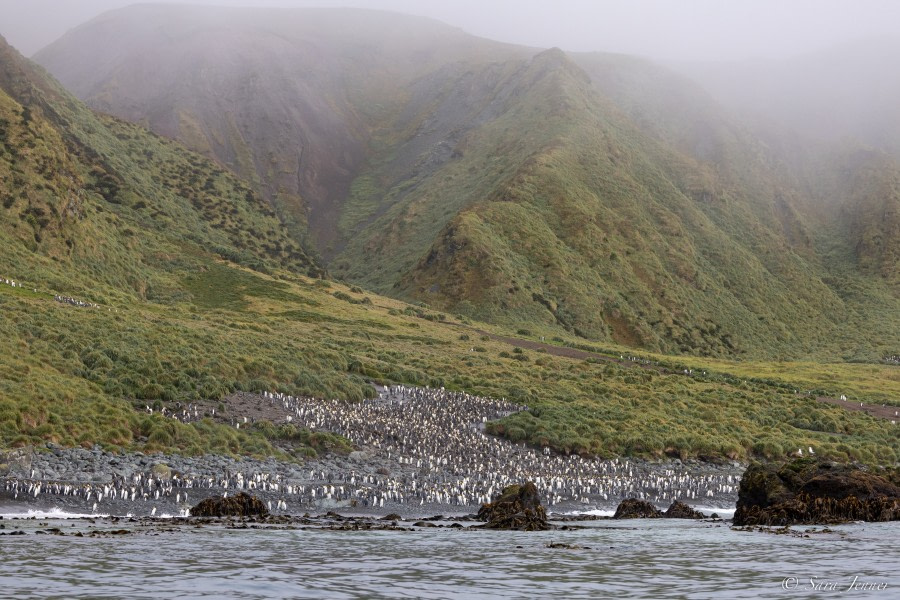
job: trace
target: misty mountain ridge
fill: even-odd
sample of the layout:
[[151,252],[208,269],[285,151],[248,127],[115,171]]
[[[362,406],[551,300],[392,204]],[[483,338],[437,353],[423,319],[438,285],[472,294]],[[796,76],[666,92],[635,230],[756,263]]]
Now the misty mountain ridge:
[[266,198],[297,240],[314,247],[333,274],[372,289],[466,315],[512,325],[523,324],[662,351],[725,355],[805,356],[823,352],[873,359],[900,340],[896,163],[888,148],[877,157],[847,148],[826,152],[804,145],[803,157],[789,151],[796,139],[767,136],[737,120],[701,87],[665,68],[631,57],[529,49],[477,38],[431,20],[370,11],[317,9],[289,10],[183,8],[146,5],[113,11],[73,31],[34,57],[92,107],[145,125],[227,165]]

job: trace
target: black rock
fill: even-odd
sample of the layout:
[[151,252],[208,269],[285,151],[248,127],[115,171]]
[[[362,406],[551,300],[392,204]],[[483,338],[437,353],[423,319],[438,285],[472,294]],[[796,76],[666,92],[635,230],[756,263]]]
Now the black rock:
[[781,465],[753,463],[744,474],[740,483],[737,506],[733,521],[735,525],[770,525],[783,526],[797,524],[835,523],[851,521],[889,521],[900,520],[900,470],[885,470],[875,473],[862,466],[834,463],[813,458],[800,458]]
[[493,502],[483,504],[478,513],[477,518],[487,523],[482,527],[492,529],[502,529],[530,531],[552,529],[547,520],[546,509],[540,504],[540,496],[536,487],[531,481],[524,484],[508,486]]
[[668,518],[691,519],[702,519],[706,518],[704,514],[698,511],[697,511],[681,501],[675,500],[665,512],[664,517]]
[[627,498],[619,504],[613,518],[618,519],[651,518],[661,518],[665,515],[651,503],[646,501],[633,498]]
[[269,512],[265,504],[257,498],[242,492],[234,496],[209,498],[202,501],[190,509],[190,516],[213,517],[229,517],[268,516]]

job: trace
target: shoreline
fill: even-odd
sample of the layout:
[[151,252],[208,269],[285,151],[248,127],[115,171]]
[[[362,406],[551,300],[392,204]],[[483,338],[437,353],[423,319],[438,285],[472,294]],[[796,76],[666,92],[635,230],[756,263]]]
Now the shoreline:
[[[505,401],[441,389],[393,386],[379,389],[378,397],[356,403],[289,396],[275,393],[235,394],[227,398],[227,412],[235,427],[260,419],[344,435],[356,448],[346,455],[336,453],[300,462],[209,455],[194,457],[133,452],[114,453],[98,448],[63,448],[52,443],[0,453],[0,502],[34,504],[40,499],[54,499],[62,508],[83,514],[181,515],[204,498],[244,492],[259,497],[273,514],[299,514],[332,510],[368,514],[470,514],[499,495],[506,486],[532,480],[539,491],[548,512],[614,511],[621,499],[636,498],[665,509],[676,499],[688,504],[731,509],[736,503],[738,486],[746,465],[738,462],[704,462],[699,460],[618,458],[609,460],[556,453],[485,434],[483,423],[526,408]],[[169,416],[190,421],[204,417],[202,406],[189,406]]]
[[[481,505],[474,503],[400,502],[389,500],[375,504],[345,499],[323,497],[314,499],[294,493],[301,488],[307,491],[342,487],[337,477],[351,476],[380,485],[390,478],[413,478],[413,471],[401,469],[406,466],[364,450],[345,456],[326,456],[300,464],[268,459],[237,458],[215,455],[192,457],[135,452],[118,454],[99,449],[61,448],[51,444],[45,449],[26,448],[8,453],[5,472],[0,472],[0,514],[53,509],[84,515],[141,516],[164,515],[183,516],[189,508],[203,499],[242,491],[261,498],[275,515],[335,512],[363,517],[387,515],[393,513],[412,518],[472,515]],[[697,499],[673,498],[653,503],[663,510],[675,499],[711,512],[733,512],[736,500],[737,483],[744,467],[709,463],[656,462],[631,459],[615,459],[608,464],[631,471],[634,479],[641,478],[662,481],[688,477],[733,477],[735,491]],[[582,514],[600,516],[615,509],[629,494],[614,496],[591,495],[586,502],[568,500],[548,505],[548,511],[562,515]],[[415,473],[415,480],[437,482],[449,477],[445,471],[427,474]],[[391,476],[385,476],[386,465],[392,466]],[[252,479],[266,480],[256,485]],[[642,491],[645,496],[655,490]]]
[[[494,529],[474,515],[438,515],[427,517],[388,515],[363,515],[341,514],[330,511],[322,514],[206,517],[176,516],[89,515],[34,511],[30,514],[5,514],[0,506],[0,537],[36,534],[82,537],[168,532],[206,528],[269,530],[294,530],[307,529],[353,531],[416,531],[450,529],[488,532],[492,535],[500,532],[521,533],[522,529]],[[550,514],[546,522],[547,527],[537,530],[566,532],[595,528],[632,529],[626,522],[634,522],[635,518],[615,519],[611,516],[573,515]],[[715,516],[708,516],[701,519],[656,519],[636,518],[640,521],[668,522],[685,521],[704,526],[729,524],[730,520]],[[609,525],[599,525],[599,520]]]

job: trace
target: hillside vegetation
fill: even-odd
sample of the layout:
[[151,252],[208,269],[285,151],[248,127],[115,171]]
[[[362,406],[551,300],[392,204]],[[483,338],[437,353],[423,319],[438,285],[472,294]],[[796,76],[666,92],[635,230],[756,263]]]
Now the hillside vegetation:
[[[235,448],[240,436],[208,423],[202,431],[182,428],[157,417],[140,417],[124,399],[160,398],[171,381],[180,392],[179,398],[220,396],[228,387],[218,370],[214,378],[181,342],[167,349],[174,352],[161,362],[154,316],[134,321],[130,312],[135,304],[150,303],[152,314],[163,316],[195,297],[227,298],[252,293],[276,294],[277,283],[262,291],[250,289],[241,278],[224,279],[221,286],[186,285],[226,259],[258,271],[287,270],[316,274],[320,270],[287,234],[269,206],[247,186],[207,160],[131,124],[93,114],[41,70],[24,59],[0,38],[0,237],[2,278],[18,285],[1,284],[4,346],[0,382],[0,424],[3,446],[47,439],[67,443],[94,441],[125,444],[138,434],[147,439],[162,430],[180,431],[190,443],[208,449],[218,436],[226,436]],[[94,306],[90,308],[54,301],[55,296]]]
[[[0,54],[2,125],[2,264],[19,286],[0,285],[0,446],[7,448],[50,441],[63,444],[162,451],[308,455],[348,445],[332,436],[269,425],[240,430],[206,420],[188,426],[159,415],[159,407],[220,398],[234,391],[274,391],[354,401],[374,394],[374,382],[442,386],[526,403],[530,409],[489,426],[494,433],[563,452],[742,459],[751,456],[780,457],[811,445],[824,456],[894,464],[900,452],[895,425],[795,394],[792,385],[829,394],[848,393],[866,402],[882,400],[885,380],[899,386],[894,366],[802,369],[795,384],[792,364],[725,365],[694,359],[695,378],[680,374],[680,364],[667,371],[615,364],[601,358],[575,359],[515,348],[478,331],[491,327],[296,273],[316,269],[264,205],[240,183],[201,158],[133,126],[91,113],[6,45]],[[55,300],[55,296],[73,297],[96,306],[82,307]],[[568,335],[554,340],[561,348],[579,343]],[[518,336],[534,339],[539,333],[519,329]],[[621,352],[614,345],[600,352]]]
[[273,206],[295,240],[306,240],[334,276],[405,301],[419,301],[475,319],[665,352],[731,357],[875,360],[895,351],[900,334],[896,169],[893,159],[859,161],[852,151],[824,157],[808,148],[805,162],[740,124],[697,86],[667,70],[638,59],[604,54],[573,55],[498,44],[425,19],[372,11],[313,9],[298,10],[214,9],[146,5],[111,12],[74,30],[36,57],[90,105],[177,138],[246,177]]
[[374,393],[370,381],[442,386],[526,402],[530,409],[491,425],[493,432],[564,452],[743,459],[752,456],[779,458],[811,445],[821,456],[893,464],[900,453],[895,424],[820,402],[793,391],[812,389],[831,394],[848,393],[865,403],[883,401],[883,381],[899,386],[895,366],[839,367],[782,364],[724,365],[692,361],[696,377],[592,360],[568,359],[541,352],[522,351],[486,338],[443,314],[306,278],[275,279],[228,264],[213,262],[202,276],[185,280],[185,290],[210,287],[236,290],[230,299],[200,294],[175,306],[137,301],[112,313],[99,309],[81,309],[55,302],[49,293],[34,294],[0,285],[0,301],[7,318],[0,325],[3,379],[0,389],[0,442],[6,447],[43,441],[184,452],[269,453],[279,440],[206,422],[188,426],[144,412],[143,406],[221,397],[234,390],[265,390],[355,400]]

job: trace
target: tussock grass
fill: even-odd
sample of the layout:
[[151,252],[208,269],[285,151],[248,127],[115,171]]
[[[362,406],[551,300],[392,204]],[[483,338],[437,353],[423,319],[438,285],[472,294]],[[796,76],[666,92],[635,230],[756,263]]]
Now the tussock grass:
[[[889,423],[793,394],[790,363],[726,363],[694,358],[691,367],[709,369],[710,378],[691,378],[607,363],[563,358],[533,351],[516,352],[510,345],[480,338],[477,344],[462,338],[459,321],[428,320],[399,302],[376,296],[372,306],[336,300],[333,291],[353,292],[337,283],[326,289],[305,278],[286,279],[275,297],[243,295],[231,308],[184,303],[173,306],[139,302],[117,313],[68,307],[45,297],[25,297],[0,290],[0,305],[10,318],[0,324],[3,378],[0,387],[0,430],[4,447],[49,440],[70,444],[100,443],[112,447],[139,447],[187,452],[270,452],[280,438],[266,427],[237,431],[208,423],[186,426],[134,411],[133,404],[220,397],[234,390],[275,390],[299,395],[359,399],[374,393],[372,382],[398,382],[445,387],[506,398],[529,405],[529,410],[489,425],[491,431],[512,439],[581,454],[740,458],[752,456],[780,457],[812,445],[821,456],[894,464],[900,451],[896,428]],[[817,366],[799,364],[798,380],[828,374],[835,386],[877,389],[884,371],[859,365]],[[272,278],[220,263],[217,268],[241,271],[233,277]],[[329,316],[319,320],[309,305]]]

